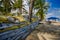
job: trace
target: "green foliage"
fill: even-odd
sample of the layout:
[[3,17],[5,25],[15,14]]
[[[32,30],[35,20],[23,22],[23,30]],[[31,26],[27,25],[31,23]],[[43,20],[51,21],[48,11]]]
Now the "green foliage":
[[11,10],[11,6],[10,1],[12,0],[1,0],[0,3],[1,3],[0,6],[0,12],[3,12],[1,13],[6,14],[10,12]]
[[41,10],[37,10],[39,11],[36,13],[36,16],[40,16],[39,17],[42,21],[45,17],[45,15],[42,10],[42,13]]
[[7,13],[10,12],[11,8],[10,0],[3,0],[4,11]]
[[15,8],[19,8],[23,5],[20,4],[22,4],[22,0],[19,0],[15,1],[15,2],[13,6]]
[[38,9],[37,13],[36,14],[38,17],[39,15],[40,20],[43,20],[45,16],[45,12],[46,14],[48,7],[49,9],[49,4],[44,1],[46,0],[36,0],[34,3],[34,9]]
[[34,9],[37,9],[43,7],[44,3],[45,5],[45,0],[35,0],[34,5]]

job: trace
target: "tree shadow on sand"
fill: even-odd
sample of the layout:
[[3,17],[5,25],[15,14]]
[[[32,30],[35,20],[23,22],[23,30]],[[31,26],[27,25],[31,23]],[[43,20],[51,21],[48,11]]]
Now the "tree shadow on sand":
[[[52,39],[52,40],[60,40],[60,31],[53,27],[50,27],[54,25],[44,25],[44,24],[39,25],[38,27],[36,27],[36,29],[33,32],[28,35],[23,40],[26,40],[27,37],[27,40],[37,40],[38,39],[39,40],[39,38],[37,38],[37,33],[39,33],[40,32],[42,35],[41,36],[43,38],[43,40],[47,40],[46,38],[48,38],[46,35],[48,35],[48,36],[51,35],[52,37],[49,38],[48,40],[50,39]],[[49,28],[48,26],[50,26]],[[47,34],[46,33],[47,33]],[[46,35],[45,35],[46,34]],[[45,36],[44,35],[45,35]]]
[[[60,32],[59,29],[53,27],[50,27],[55,25],[43,25],[42,23],[39,27],[36,28],[37,31],[39,31],[39,32],[44,34],[47,33],[47,35],[50,34],[53,36],[53,35],[56,37],[53,37],[53,38],[49,38],[53,40],[60,40]],[[50,26],[49,28],[48,26]],[[55,27],[56,27],[56,26]],[[60,28],[60,27],[59,27]]]

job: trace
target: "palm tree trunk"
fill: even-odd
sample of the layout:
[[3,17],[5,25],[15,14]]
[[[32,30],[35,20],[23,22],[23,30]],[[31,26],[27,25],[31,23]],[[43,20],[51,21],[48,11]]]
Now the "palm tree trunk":
[[29,21],[32,22],[31,17],[32,19],[32,14],[33,8],[34,0],[30,0],[29,12]]
[[41,21],[45,18],[44,17],[43,9],[41,9],[40,17],[40,21]]
[[20,14],[22,14],[22,0],[20,0],[20,6],[19,11],[20,9]]

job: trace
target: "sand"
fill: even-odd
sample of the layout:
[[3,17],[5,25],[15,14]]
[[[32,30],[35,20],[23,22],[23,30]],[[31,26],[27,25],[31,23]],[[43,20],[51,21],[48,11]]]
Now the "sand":
[[54,24],[52,25],[60,26],[60,22],[56,22],[51,24]]
[[58,37],[55,35],[50,34],[46,33],[45,34],[41,33],[37,33],[37,35],[39,39],[40,40],[60,40],[60,39],[59,35]]
[[27,40],[60,40],[60,28],[57,24],[57,26],[53,25],[49,24],[51,25],[45,24],[41,24],[35,29],[36,30],[32,32],[26,39]]

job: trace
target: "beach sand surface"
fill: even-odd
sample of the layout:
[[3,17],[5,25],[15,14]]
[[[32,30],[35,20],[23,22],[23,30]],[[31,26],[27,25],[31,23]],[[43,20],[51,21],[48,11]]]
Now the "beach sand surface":
[[44,24],[40,24],[35,30],[36,31],[34,31],[28,36],[27,36],[26,40],[60,40],[60,29],[58,28],[60,28],[57,24],[57,26],[53,25]]

